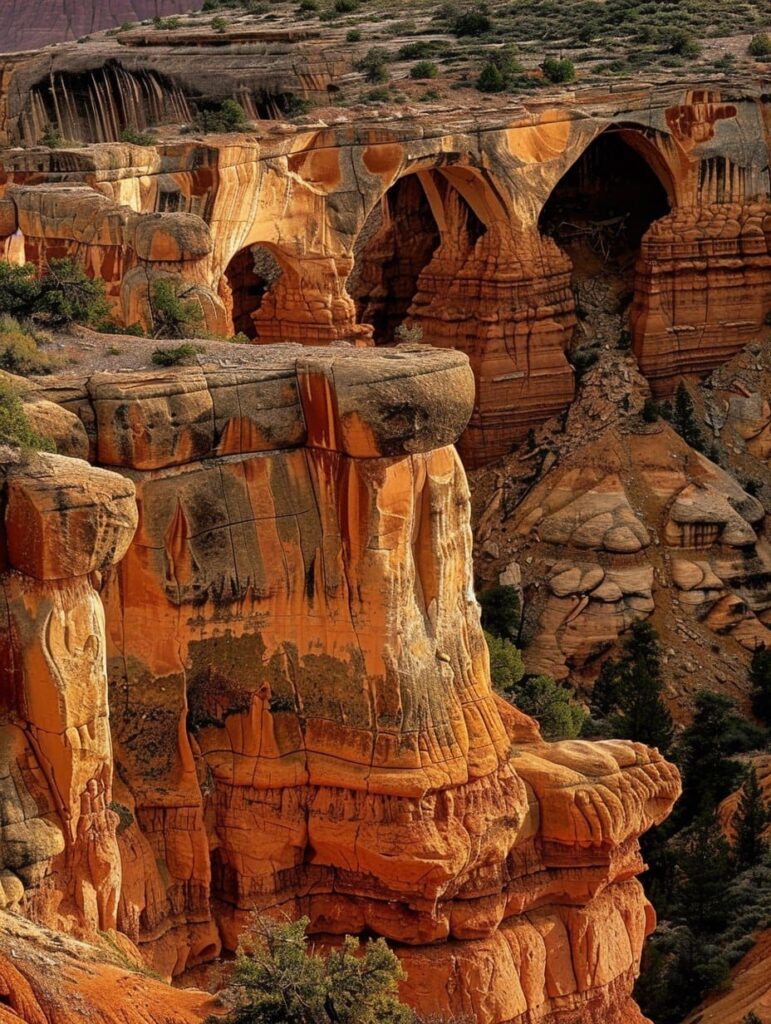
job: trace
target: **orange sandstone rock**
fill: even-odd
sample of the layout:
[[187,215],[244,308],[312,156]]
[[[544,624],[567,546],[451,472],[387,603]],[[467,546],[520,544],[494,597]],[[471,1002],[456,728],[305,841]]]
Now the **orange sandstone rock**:
[[[19,841],[33,869],[0,875],[11,902],[30,916],[78,931],[116,926],[163,975],[173,975],[236,946],[240,929],[254,909],[307,915],[320,942],[352,931],[382,934],[394,943],[409,972],[403,993],[422,1012],[469,1013],[484,1024],[556,1022],[565,1011],[615,1024],[639,1019],[629,997],[643,938],[654,922],[635,877],[641,868],[639,834],[665,817],[680,789],[676,771],[654,751],[625,742],[545,744],[534,722],[491,693],[487,651],[472,590],[469,491],[453,442],[465,427],[473,402],[472,374],[463,355],[418,345],[380,352],[283,346],[256,350],[252,365],[125,373],[51,382],[45,391],[79,410],[110,473],[81,465],[98,527],[87,533],[85,505],[62,518],[63,554],[68,530],[89,537],[89,550],[67,564],[75,580],[49,580],[54,553],[26,558],[43,578],[23,584],[28,611],[13,657],[27,653],[14,693],[8,778],[28,778],[23,805],[34,832]],[[45,696],[32,615],[56,588],[102,612],[90,583],[98,564],[124,554],[100,582],[107,637],[111,750],[105,733],[105,678],[93,668],[88,687],[70,652],[103,651],[100,617],[81,638],[79,616],[52,653],[64,697],[91,695],[95,726],[78,704],[73,722],[29,696]],[[42,523],[52,516],[45,476],[33,468],[10,476]],[[72,765],[52,740],[28,751],[24,737],[35,728],[62,729],[82,753]],[[76,892],[56,869],[62,855],[78,866]],[[20,499],[10,491],[8,522],[18,531]],[[10,608],[18,605],[16,575],[5,581]],[[130,498],[135,489],[138,520],[131,544]],[[616,501],[617,530],[634,529]]]

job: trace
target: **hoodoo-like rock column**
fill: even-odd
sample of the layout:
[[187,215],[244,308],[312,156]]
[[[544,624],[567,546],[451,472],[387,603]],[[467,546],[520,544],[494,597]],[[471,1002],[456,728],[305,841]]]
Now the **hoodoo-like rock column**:
[[3,570],[0,574],[0,599],[5,627],[0,634],[4,681],[0,709],[0,767],[4,797],[0,806],[0,905],[24,910],[54,927],[87,935],[116,926],[121,874],[116,835],[118,818],[113,809],[113,762],[107,698],[105,619],[98,592],[102,573],[125,554],[137,523],[133,486],[127,478],[89,466],[83,461],[41,454],[31,462],[6,467],[4,495]]

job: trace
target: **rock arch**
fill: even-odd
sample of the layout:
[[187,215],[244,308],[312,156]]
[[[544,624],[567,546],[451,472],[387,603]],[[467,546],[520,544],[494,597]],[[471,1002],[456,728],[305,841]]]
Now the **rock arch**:
[[[229,263],[225,273],[227,285],[224,291],[234,334],[244,334],[252,341],[259,341],[261,330],[265,328],[264,318],[261,314],[263,302],[282,277],[283,269],[274,246],[254,244],[238,251]],[[273,303],[268,299],[268,306]]]
[[375,202],[353,246],[356,262],[349,289],[357,301],[359,316],[373,324],[376,343],[392,343],[396,327],[405,320],[421,328],[422,340],[438,347],[454,347],[468,354],[476,378],[476,402],[471,422],[459,445],[466,465],[474,467],[508,452],[532,424],[557,412],[572,399],[574,378],[563,353],[574,322],[572,294],[569,285],[569,265],[554,244],[523,223],[505,189],[489,171],[478,168],[468,159],[458,162],[441,153],[423,157],[400,168]]

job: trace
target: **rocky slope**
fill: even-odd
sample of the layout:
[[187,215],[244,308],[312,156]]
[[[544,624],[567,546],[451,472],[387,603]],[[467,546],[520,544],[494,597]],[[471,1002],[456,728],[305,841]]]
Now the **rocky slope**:
[[451,445],[472,409],[473,381],[464,357],[420,346],[377,352],[283,346],[241,358],[238,348],[190,369],[46,378],[27,400],[49,423],[64,445],[87,446],[99,468],[55,454],[6,467],[4,604],[10,625],[4,657],[15,667],[2,722],[7,799],[2,809],[4,905],[41,923],[88,938],[115,929],[163,975],[177,974],[236,945],[239,929],[254,907],[308,914],[318,937],[373,931],[392,940],[408,972],[404,995],[424,1012],[473,1016],[484,1024],[561,1020],[565,1011],[616,1024],[639,1018],[629,995],[652,914],[638,882],[640,833],[665,816],[679,790],[677,774],[656,752],[624,742],[545,744],[532,721],[494,697],[471,579],[469,501],[464,472]]
[[[545,425],[532,442],[496,466],[473,475],[477,574],[484,583],[512,582],[522,587],[525,608],[523,634],[527,669],[588,686],[604,656],[635,619],[652,617],[666,650],[672,708],[686,718],[690,694],[706,684],[742,701],[746,698],[746,666],[753,647],[771,641],[771,560],[762,495],[768,496],[768,451],[763,439],[770,423],[767,393],[769,342],[730,363],[695,392],[697,410],[713,424],[714,436],[701,419],[704,441],[730,472],[688,446],[664,419],[647,424],[641,414],[649,388],[630,355],[603,347],[598,364],[586,373],[577,398],[564,421]],[[736,480],[750,481],[751,495]]]
[[153,17],[174,15],[192,9],[191,0],[95,0],[91,3],[85,3],[80,0],[1,0],[0,5],[0,16],[2,23],[0,30],[0,52],[38,49],[57,42],[76,39],[94,32]]

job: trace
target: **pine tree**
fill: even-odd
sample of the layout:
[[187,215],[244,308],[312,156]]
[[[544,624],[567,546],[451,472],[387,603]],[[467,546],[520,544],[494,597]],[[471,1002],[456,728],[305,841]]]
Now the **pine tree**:
[[679,915],[696,933],[717,932],[725,927],[729,913],[728,883],[731,877],[730,848],[722,832],[715,811],[709,810],[700,815],[685,837],[680,862],[682,874],[678,898]]
[[759,862],[767,848],[767,844],[764,838],[764,830],[771,821],[771,816],[763,798],[763,793],[759,783],[755,767],[751,766],[741,791],[734,821],[735,835],[734,851],[737,867],[741,869],[752,867]]
[[616,659],[608,658],[602,665],[598,676],[593,686],[590,701],[590,706],[593,714],[602,718],[606,718],[619,710],[622,697],[621,665]]
[[683,778],[683,795],[674,813],[678,819],[687,821],[706,810],[711,810],[735,788],[741,773],[740,765],[728,755],[732,721],[735,717],[733,702],[724,696],[704,689],[695,695],[695,712],[691,725],[684,731],[680,746],[680,762]]
[[673,425],[685,442],[698,451],[703,451],[703,440],[694,413],[694,406],[685,384],[681,381],[677,386],[673,416]]
[[749,679],[751,686],[752,711],[767,725],[771,725],[771,650],[763,645],[754,649],[749,672]]
[[625,645],[625,658],[628,676],[624,684],[624,697],[620,723],[626,734],[634,740],[657,747],[665,753],[670,748],[674,732],[672,718],[662,698],[663,685],[658,638],[656,631],[649,622],[636,622]]

